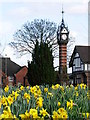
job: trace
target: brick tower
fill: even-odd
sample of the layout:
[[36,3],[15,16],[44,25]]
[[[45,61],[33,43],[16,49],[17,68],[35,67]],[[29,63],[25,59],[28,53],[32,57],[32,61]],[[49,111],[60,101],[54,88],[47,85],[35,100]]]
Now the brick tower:
[[59,74],[61,74],[63,70],[63,69],[66,65],[67,68],[67,45],[69,38],[69,32],[68,27],[65,26],[64,20],[63,16],[64,12],[62,9],[62,19],[61,23],[58,27],[57,34],[57,39],[59,47]]

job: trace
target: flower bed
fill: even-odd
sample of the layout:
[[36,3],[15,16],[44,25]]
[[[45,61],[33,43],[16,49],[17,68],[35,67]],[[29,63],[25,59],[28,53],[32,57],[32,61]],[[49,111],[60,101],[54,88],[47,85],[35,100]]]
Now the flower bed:
[[78,85],[75,87],[71,85],[70,87],[68,86],[61,86],[58,84],[54,85],[53,84],[50,88],[48,85],[44,86],[38,86],[38,85],[31,87],[30,86],[24,87],[23,86],[17,87],[12,87],[6,86],[3,91],[1,96],[0,97],[0,119],[7,118],[28,119],[56,119],[54,120],[63,118],[67,119],[87,118],[85,119],[90,118],[89,110],[89,106],[88,102],[90,99],[88,88],[83,84]]

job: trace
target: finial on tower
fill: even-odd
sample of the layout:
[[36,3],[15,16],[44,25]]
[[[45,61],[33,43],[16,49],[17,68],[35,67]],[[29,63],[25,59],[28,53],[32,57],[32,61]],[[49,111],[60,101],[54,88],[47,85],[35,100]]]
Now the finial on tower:
[[64,15],[63,4],[62,7],[62,23],[64,23]]

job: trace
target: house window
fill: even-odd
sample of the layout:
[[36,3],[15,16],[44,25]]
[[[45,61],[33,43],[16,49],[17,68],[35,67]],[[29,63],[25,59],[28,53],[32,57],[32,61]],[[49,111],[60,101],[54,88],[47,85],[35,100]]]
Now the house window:
[[8,79],[9,81],[13,81],[14,79],[14,77],[13,76],[9,76]]
[[80,58],[76,58],[75,61],[75,67],[80,67]]
[[87,64],[85,64],[85,70],[87,70]]
[[81,66],[81,70],[83,70],[83,63]]
[[88,64],[88,71],[90,71],[90,64]]

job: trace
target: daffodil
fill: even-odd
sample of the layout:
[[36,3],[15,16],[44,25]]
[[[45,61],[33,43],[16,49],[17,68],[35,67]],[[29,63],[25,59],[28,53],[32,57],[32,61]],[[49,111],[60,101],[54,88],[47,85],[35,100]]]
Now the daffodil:
[[78,97],[78,92],[76,92],[76,96]]
[[0,100],[0,102],[0,108],[1,110],[1,106],[2,104]]
[[15,95],[15,101],[19,95],[16,90]]
[[31,86],[27,86],[27,89],[31,88],[29,87]]
[[26,93],[24,93],[24,97],[25,99],[29,99],[30,101],[30,95]]
[[26,119],[28,117],[24,114],[23,114],[18,115],[22,118],[20,119]]
[[64,92],[64,87],[62,86],[60,86],[61,91]]
[[46,111],[46,109],[42,108],[42,110],[40,110],[40,115],[44,116],[42,117],[49,116],[49,115]]
[[54,85],[52,85],[52,89],[56,90],[57,89],[61,86],[58,84]]
[[87,118],[89,118],[90,117],[90,113],[86,113]]
[[84,83],[81,83],[80,85],[81,89],[84,88]]
[[73,85],[71,83],[70,87],[73,88]]
[[3,96],[1,99],[1,104],[4,104],[2,105],[7,106],[7,98]]
[[36,105],[37,103],[37,106],[41,108],[43,105],[43,98],[41,97],[40,96],[37,100]]
[[7,85],[4,89],[5,92],[8,92],[9,90],[9,86]]
[[55,88],[53,84],[52,87],[53,90]]
[[24,86],[22,86],[21,85],[20,90],[24,90]]
[[10,106],[14,101],[13,100],[13,97],[9,96],[8,96],[7,100]]
[[13,90],[12,93],[13,97],[15,94],[15,92]]
[[48,92],[48,88],[44,88],[44,92]]
[[31,93],[35,94],[33,93],[37,91],[37,90],[38,89],[34,86],[30,88]]
[[82,114],[84,117],[85,118],[86,116],[87,120],[90,116],[90,113],[83,113]]
[[61,119],[67,119],[68,117],[67,111],[63,108],[59,108],[57,111],[60,116]]
[[53,94],[50,92],[48,92],[48,97],[53,97]]
[[84,84],[84,89],[86,89],[86,84]]
[[68,117],[67,112],[63,112],[61,115],[61,119],[67,119]]
[[38,119],[39,118],[38,113],[36,109],[32,109],[32,107],[29,112],[30,116],[36,119],[37,118]]
[[62,103],[58,102],[58,106],[62,105],[60,104]]
[[78,87],[76,85],[75,90],[78,90]]
[[5,108],[7,109],[2,111],[4,112],[0,115],[1,119],[7,119],[5,118],[12,119],[14,117],[13,114],[12,114],[9,106],[8,106]]
[[73,101],[71,99],[69,103],[67,100],[67,107],[70,109],[74,108],[73,107]]
[[65,109],[64,108],[60,108],[57,110],[59,114],[65,112]]
[[67,107],[69,107],[71,103],[67,101]]
[[36,93],[39,95],[41,95],[41,90],[39,89],[38,88]]
[[25,114],[27,117],[28,119],[30,117],[30,113],[26,110]]
[[58,111],[53,111],[52,119],[53,118],[55,120],[57,120],[61,118],[61,116],[56,112]]

